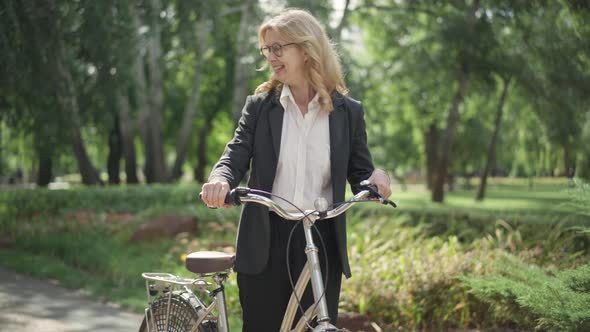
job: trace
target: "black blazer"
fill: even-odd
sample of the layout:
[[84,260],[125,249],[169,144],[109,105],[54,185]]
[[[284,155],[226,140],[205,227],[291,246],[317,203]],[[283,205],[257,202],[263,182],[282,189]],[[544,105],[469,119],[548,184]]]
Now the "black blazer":
[[[275,176],[279,153],[284,110],[279,101],[278,93],[269,92],[247,97],[243,112],[233,138],[226,146],[222,156],[211,172],[209,182],[217,180],[227,180],[232,188],[237,187],[251,165],[251,172],[248,182],[249,187],[271,192]],[[332,98],[334,109],[329,116],[331,173],[333,190],[333,202],[344,201],[346,179],[353,186],[370,176],[374,169],[372,159],[368,149],[363,108],[359,102],[333,91]],[[267,207],[254,203],[245,203],[241,214],[237,240],[235,270],[242,273],[256,274],[262,271],[267,263],[270,241],[269,211]],[[345,215],[339,215],[334,221],[338,249],[343,270],[346,277],[351,275],[347,252]]]

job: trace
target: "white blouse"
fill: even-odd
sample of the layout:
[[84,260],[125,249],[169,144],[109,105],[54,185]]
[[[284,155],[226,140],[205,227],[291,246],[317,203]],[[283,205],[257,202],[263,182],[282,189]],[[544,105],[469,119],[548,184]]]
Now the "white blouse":
[[[318,93],[310,102],[305,117],[295,102],[289,86],[284,85],[280,98],[280,102],[284,109],[281,139],[280,152],[272,192],[290,201],[303,210],[314,209],[314,201],[319,197],[325,198],[331,206],[333,201],[332,192],[330,153],[329,113],[320,110],[319,97]],[[272,199],[288,211],[298,211],[294,207],[277,198]]]

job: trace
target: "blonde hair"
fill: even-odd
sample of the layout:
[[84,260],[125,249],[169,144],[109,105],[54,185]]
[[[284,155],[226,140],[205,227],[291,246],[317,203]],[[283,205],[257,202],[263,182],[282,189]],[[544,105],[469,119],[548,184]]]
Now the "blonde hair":
[[[315,17],[305,10],[293,8],[288,8],[280,14],[272,18],[260,26],[258,34],[260,46],[264,46],[264,38],[268,30],[276,31],[287,43],[295,43],[307,53],[306,70],[304,74],[311,86],[319,95],[320,108],[325,111],[332,111],[333,107],[330,93],[335,90],[344,95],[348,93],[344,80],[338,54],[322,26]],[[255,93],[277,91],[282,90],[282,82],[271,79],[256,87]]]

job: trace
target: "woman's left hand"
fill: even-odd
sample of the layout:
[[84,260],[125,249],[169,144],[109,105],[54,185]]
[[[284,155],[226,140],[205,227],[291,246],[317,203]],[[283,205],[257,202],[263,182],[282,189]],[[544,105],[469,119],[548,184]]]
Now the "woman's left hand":
[[376,185],[380,194],[384,197],[388,199],[391,194],[391,188],[390,179],[388,175],[384,170],[380,169],[375,169],[372,174],[369,178],[368,181],[372,184]]

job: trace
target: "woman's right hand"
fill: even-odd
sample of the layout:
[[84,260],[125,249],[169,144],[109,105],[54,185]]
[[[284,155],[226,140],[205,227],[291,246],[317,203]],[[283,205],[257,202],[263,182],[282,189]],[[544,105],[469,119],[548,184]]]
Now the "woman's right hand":
[[224,203],[227,194],[230,190],[230,184],[226,181],[214,181],[203,184],[202,189],[200,196],[202,200],[208,207],[213,208],[229,208],[232,206]]

